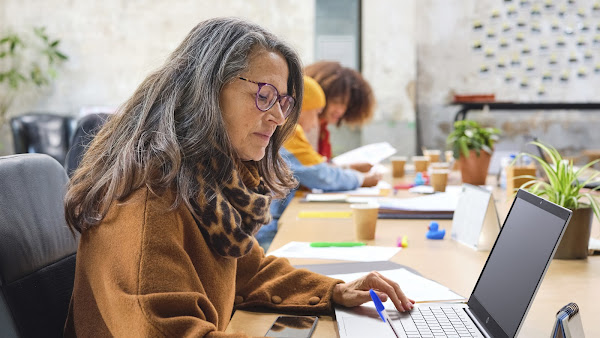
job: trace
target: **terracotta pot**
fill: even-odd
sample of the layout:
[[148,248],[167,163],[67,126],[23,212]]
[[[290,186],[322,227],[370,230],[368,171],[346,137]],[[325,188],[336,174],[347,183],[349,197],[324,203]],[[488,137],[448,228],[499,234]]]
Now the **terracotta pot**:
[[591,230],[591,226],[594,214],[592,208],[581,208],[573,210],[573,215],[567,227],[555,254],[554,258],[559,259],[586,259],[588,255],[588,249]]
[[479,157],[475,151],[476,150],[471,150],[468,158],[461,153],[459,160],[461,174],[463,183],[467,183],[475,185],[485,185],[486,179],[491,158],[491,154],[490,154],[485,151],[481,150]]

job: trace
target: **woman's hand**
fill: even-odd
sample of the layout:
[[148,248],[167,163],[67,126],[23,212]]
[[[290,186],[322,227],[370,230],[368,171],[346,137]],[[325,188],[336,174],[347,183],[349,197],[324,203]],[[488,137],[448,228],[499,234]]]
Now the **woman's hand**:
[[368,291],[373,288],[383,303],[387,301],[388,297],[392,300],[397,310],[401,312],[412,309],[415,301],[405,296],[398,284],[380,274],[379,272],[373,271],[368,274],[356,280],[349,283],[337,284],[333,291],[333,301],[338,304],[348,307],[357,306],[372,300]]
[[371,169],[373,166],[372,164],[364,162],[365,163],[358,163],[350,164],[349,166],[350,168],[363,173],[368,173]]
[[372,187],[377,185],[380,179],[381,181],[382,177],[382,174],[380,173],[369,173],[371,174],[366,174],[365,173],[363,182],[362,187]]

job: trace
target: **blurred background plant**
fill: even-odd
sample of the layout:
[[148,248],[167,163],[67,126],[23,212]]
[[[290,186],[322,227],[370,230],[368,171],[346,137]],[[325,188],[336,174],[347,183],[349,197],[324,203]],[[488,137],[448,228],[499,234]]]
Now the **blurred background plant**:
[[46,27],[34,27],[32,32],[17,33],[13,32],[6,32],[0,35],[0,128],[6,121],[8,112],[17,97],[41,91],[44,87],[48,86],[57,75],[57,67],[69,58],[59,49],[60,40],[49,37],[46,31]]
[[501,132],[498,128],[486,127],[488,128],[481,127],[476,121],[470,120],[460,120],[455,122],[454,123],[454,128],[447,138],[447,145],[453,150],[454,158],[458,160],[461,154],[468,158],[471,150],[475,151],[477,156],[480,156],[481,149],[491,155],[493,151],[494,145],[498,140]]

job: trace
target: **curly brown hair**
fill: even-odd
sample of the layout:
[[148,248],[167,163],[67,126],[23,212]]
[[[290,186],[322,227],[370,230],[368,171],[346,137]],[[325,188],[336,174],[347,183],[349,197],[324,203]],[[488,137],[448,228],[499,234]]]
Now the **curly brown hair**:
[[[347,108],[345,112],[338,122],[338,127],[342,122],[352,125],[361,125],[367,122],[373,116],[375,105],[375,98],[371,87],[359,72],[347,67],[342,66],[339,62],[329,61],[320,61],[305,67],[304,71],[306,75],[315,79],[323,89],[326,96],[327,102],[339,101],[347,104]],[[322,111],[326,111],[327,107]]]

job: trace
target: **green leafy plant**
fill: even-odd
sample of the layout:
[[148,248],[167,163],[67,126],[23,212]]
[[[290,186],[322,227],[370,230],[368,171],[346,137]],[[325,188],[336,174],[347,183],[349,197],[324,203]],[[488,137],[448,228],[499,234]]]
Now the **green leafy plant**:
[[459,159],[461,152],[465,157],[469,157],[470,150],[474,150],[479,157],[482,150],[492,154],[494,143],[498,140],[501,133],[499,129],[490,127],[484,128],[479,125],[476,121],[470,120],[461,120],[454,123],[454,129],[447,138],[447,144],[453,149],[455,159]]
[[10,33],[0,36],[0,127],[5,121],[7,112],[17,96],[25,91],[39,89],[49,84],[57,75],[56,67],[69,58],[59,49],[60,40],[52,39],[48,36],[44,27],[37,27],[33,29],[33,35]]
[[[581,208],[591,207],[597,219],[600,220],[600,206],[596,196],[588,191],[582,192],[583,187],[600,175],[600,171],[588,176],[584,176],[586,170],[595,164],[600,161],[600,159],[592,161],[579,168],[575,168],[572,160],[563,159],[559,152],[554,147],[538,142],[531,142],[531,144],[540,147],[543,151],[545,158],[527,153],[520,153],[515,160],[524,156],[529,156],[540,164],[544,171],[547,181],[537,177],[528,175],[518,176],[520,177],[533,179],[523,184],[521,188],[561,206],[573,210]],[[600,186],[590,190],[592,191],[597,190]],[[583,177],[589,178],[582,180]]]

